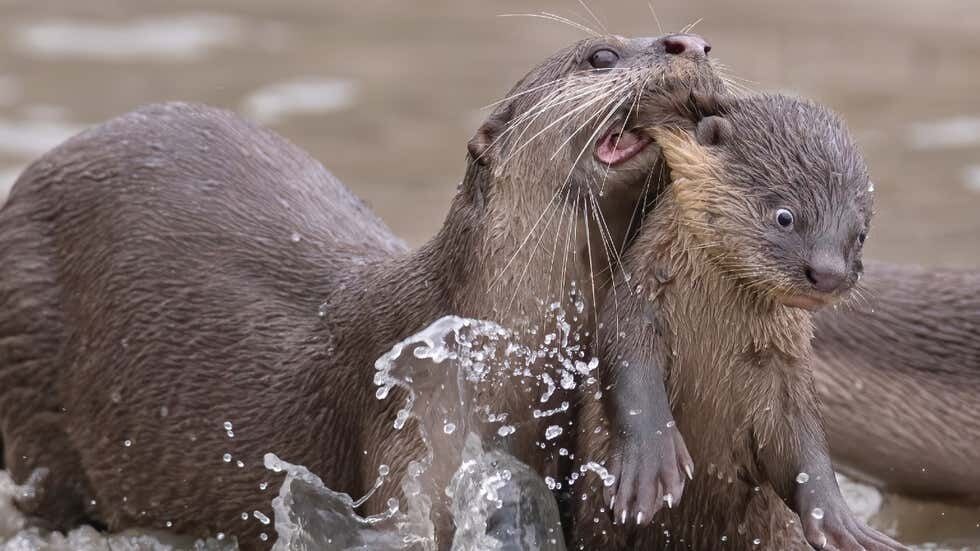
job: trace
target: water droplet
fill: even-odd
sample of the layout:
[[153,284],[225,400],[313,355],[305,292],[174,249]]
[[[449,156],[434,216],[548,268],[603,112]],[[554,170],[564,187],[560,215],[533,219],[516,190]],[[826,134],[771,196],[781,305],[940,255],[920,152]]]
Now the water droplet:
[[267,482],[263,482],[259,484],[259,489],[264,491],[265,490],[268,488],[268,484]]
[[233,428],[233,426],[231,422],[229,421],[225,421],[223,425],[224,429],[227,431],[231,431]]
[[222,532],[220,532],[216,534],[216,539],[219,541],[223,541],[225,538],[225,534]]
[[257,510],[253,511],[253,516],[263,524],[266,525],[270,524],[270,519],[264,514],[260,511]]
[[547,440],[551,440],[561,435],[563,431],[562,428],[556,425],[552,425],[546,428],[545,437]]
[[259,534],[261,535],[259,536],[262,541],[266,541],[268,540],[268,536],[265,532]]
[[457,426],[453,423],[449,422],[445,424],[444,423],[443,430],[445,434],[451,434],[455,431],[456,427]]
[[122,396],[120,392],[121,391],[115,390],[111,393],[110,397],[113,403],[120,403],[122,399]]
[[512,434],[516,431],[515,427],[510,425],[503,425],[497,429],[497,434],[502,437],[505,437]]
[[174,524],[170,521],[167,521],[165,524],[167,528],[171,528],[173,525]]
[[382,463],[379,467],[378,471],[380,476],[386,476],[388,475],[390,471],[388,466]]
[[545,476],[545,481],[547,486],[550,490],[554,490],[555,489],[557,484],[556,483],[555,479],[549,476]]
[[243,461],[239,460],[236,463],[237,467],[240,468],[244,468],[245,465],[244,465]]
[[232,459],[232,457],[230,453],[225,453],[223,456],[223,461],[226,463],[230,463]]
[[296,243],[300,241],[301,237],[299,233],[295,232],[293,232],[290,238],[292,242]]
[[328,304],[325,302],[319,306],[317,314],[319,318],[323,319],[327,316],[328,310]]
[[802,472],[798,474],[796,478],[796,482],[800,484],[804,484],[808,482],[810,478],[808,474],[804,472]]
[[248,520],[249,516],[247,512],[243,512],[242,514],[241,512],[241,518],[244,520]]
[[820,508],[814,508],[811,512],[811,516],[816,519],[821,520],[824,516],[824,511]]
[[124,446],[127,447],[131,447],[132,445],[132,441],[128,439],[126,439],[123,443]]
[[630,409],[627,413],[631,416],[636,416],[642,413],[642,410],[640,409]]
[[752,543],[757,546],[761,544],[761,539],[757,538],[755,538],[756,539],[753,539]]

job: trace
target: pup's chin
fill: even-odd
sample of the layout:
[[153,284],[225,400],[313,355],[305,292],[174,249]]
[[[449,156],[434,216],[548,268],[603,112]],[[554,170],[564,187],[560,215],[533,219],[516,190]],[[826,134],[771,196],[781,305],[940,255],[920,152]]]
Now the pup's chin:
[[777,299],[779,303],[785,306],[790,307],[803,309],[809,311],[816,311],[833,303],[834,299],[830,296],[826,296],[803,294],[783,294]]

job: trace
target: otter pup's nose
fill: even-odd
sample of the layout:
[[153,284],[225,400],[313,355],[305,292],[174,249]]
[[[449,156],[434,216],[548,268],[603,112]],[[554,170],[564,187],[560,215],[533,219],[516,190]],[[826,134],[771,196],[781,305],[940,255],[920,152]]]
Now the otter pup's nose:
[[842,262],[822,262],[818,261],[813,263],[805,268],[805,274],[808,280],[817,291],[825,293],[831,293],[837,291],[843,285],[846,280],[846,270]]
[[666,53],[673,55],[684,55],[690,57],[695,57],[706,56],[711,49],[711,46],[704,39],[699,36],[691,34],[677,34],[666,37],[662,39]]

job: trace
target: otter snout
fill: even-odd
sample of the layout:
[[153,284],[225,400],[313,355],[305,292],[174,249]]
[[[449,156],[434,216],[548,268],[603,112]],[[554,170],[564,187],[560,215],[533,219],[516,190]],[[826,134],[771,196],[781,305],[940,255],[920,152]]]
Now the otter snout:
[[834,293],[840,291],[848,281],[848,272],[846,262],[842,256],[824,253],[814,255],[804,270],[807,279],[816,291],[823,293]]
[[667,54],[695,58],[702,58],[707,56],[711,49],[710,44],[700,36],[692,34],[675,34],[663,38],[662,41]]

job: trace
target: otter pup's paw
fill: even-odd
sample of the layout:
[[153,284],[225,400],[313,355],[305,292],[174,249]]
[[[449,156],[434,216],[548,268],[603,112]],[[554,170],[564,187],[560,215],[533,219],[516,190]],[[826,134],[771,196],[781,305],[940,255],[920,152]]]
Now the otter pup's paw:
[[908,547],[901,544],[854,518],[845,506],[834,511],[823,511],[819,509],[812,509],[806,514],[801,516],[804,533],[808,542],[816,549],[828,551],[887,551],[898,550],[909,551]]
[[665,506],[672,507],[680,501],[684,489],[685,477],[692,478],[694,466],[681,434],[671,421],[664,429],[647,428],[643,431],[629,431],[621,435],[613,453],[609,471],[615,478],[615,482],[606,489],[605,498],[615,523],[621,524],[634,523],[641,526],[651,523],[655,514]]

